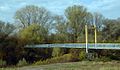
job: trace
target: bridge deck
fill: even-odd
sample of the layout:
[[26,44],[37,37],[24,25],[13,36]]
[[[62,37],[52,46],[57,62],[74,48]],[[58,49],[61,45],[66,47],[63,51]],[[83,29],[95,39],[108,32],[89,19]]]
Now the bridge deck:
[[[66,48],[86,48],[85,45],[86,47],[85,43],[78,43],[80,44],[76,43],[78,44],[74,43],[69,43],[71,44],[45,44],[31,45],[27,45],[24,47],[29,48],[51,48],[55,47]],[[119,49],[120,51],[120,43],[118,44],[116,44],[112,43],[114,44],[110,43],[97,43],[95,48],[95,44],[90,44],[89,42],[88,47],[88,49]]]

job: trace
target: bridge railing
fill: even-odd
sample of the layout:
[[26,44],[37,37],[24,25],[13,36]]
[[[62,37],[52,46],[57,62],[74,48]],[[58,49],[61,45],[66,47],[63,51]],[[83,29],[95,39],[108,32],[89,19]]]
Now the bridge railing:
[[[27,45],[24,47],[29,48],[50,48],[55,47],[68,48],[86,48],[85,45],[85,43],[71,43],[67,44],[45,44],[31,45]],[[91,43],[93,44],[89,43],[88,44],[88,49],[120,49],[120,44],[118,43],[119,44],[111,43],[97,43],[95,48],[95,44]]]

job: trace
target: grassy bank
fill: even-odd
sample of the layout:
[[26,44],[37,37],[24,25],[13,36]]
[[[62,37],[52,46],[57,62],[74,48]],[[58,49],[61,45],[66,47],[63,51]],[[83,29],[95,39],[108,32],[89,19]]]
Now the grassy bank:
[[4,69],[1,68],[0,70],[120,70],[120,62],[118,61],[104,62],[98,61],[100,62],[90,61],[82,61],[80,62],[76,62],[62,63],[58,63],[45,65],[41,65],[27,66],[15,68],[2,68]]

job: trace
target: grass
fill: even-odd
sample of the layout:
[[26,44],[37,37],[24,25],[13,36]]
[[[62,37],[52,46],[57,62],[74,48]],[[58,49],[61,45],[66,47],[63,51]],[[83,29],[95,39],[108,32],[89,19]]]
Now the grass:
[[75,62],[65,63],[60,63],[45,65],[39,65],[27,66],[15,68],[1,68],[0,70],[120,70],[120,62],[118,61],[105,62],[101,62],[89,61],[83,61],[79,62]]

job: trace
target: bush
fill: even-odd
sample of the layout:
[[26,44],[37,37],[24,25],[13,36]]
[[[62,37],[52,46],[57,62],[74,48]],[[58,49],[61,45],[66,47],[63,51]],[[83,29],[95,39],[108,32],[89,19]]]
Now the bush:
[[61,55],[61,48],[53,48],[52,55],[53,57],[57,57]]
[[24,58],[22,60],[21,59],[17,65],[18,66],[23,66],[28,64]]
[[55,63],[59,63],[70,62],[74,61],[74,58],[72,54],[65,54],[65,55],[57,57],[56,57],[42,61],[39,61],[34,64],[38,65],[46,64]]
[[6,65],[6,62],[0,59],[0,67]]
[[103,57],[96,59],[96,61],[102,61],[105,62],[110,61],[112,60],[108,57],[103,56]]
[[[21,59],[23,54],[23,49],[25,49],[21,46],[23,46],[20,39],[14,36],[9,36],[1,39],[0,37],[0,41],[3,41],[0,43],[0,59],[4,60],[5,62],[6,60],[6,65],[16,65],[19,61],[20,57]],[[3,39],[4,40],[2,40],[2,39]]]
[[111,55],[108,57],[112,60],[120,60],[120,57],[116,55]]
[[86,58],[86,54],[85,51],[81,51],[79,54],[79,60],[84,60]]

